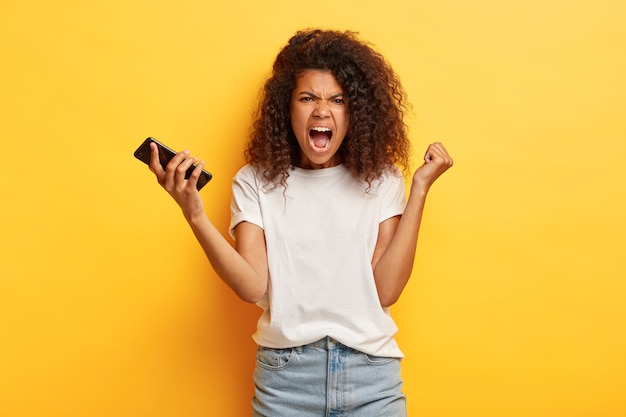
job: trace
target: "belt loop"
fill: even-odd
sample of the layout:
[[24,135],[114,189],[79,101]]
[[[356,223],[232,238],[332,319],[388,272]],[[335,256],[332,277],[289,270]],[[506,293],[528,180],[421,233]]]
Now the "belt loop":
[[334,338],[328,337],[326,338],[327,342],[327,347],[329,350],[337,347],[338,343]]

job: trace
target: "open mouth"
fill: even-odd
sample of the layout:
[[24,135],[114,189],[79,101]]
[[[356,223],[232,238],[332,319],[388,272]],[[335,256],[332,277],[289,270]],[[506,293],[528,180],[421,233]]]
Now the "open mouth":
[[327,150],[330,146],[332,135],[332,130],[327,127],[314,127],[309,130],[309,136],[310,142],[313,148],[318,151],[322,151]]

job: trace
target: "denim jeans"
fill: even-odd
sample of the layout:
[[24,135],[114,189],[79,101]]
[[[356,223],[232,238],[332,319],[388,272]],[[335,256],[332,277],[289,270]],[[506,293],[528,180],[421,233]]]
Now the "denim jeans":
[[255,396],[252,401],[253,417],[406,417],[406,400],[403,393],[399,358],[375,357],[350,348],[328,337],[318,341],[304,346],[282,349],[259,347],[254,375],[255,387]]

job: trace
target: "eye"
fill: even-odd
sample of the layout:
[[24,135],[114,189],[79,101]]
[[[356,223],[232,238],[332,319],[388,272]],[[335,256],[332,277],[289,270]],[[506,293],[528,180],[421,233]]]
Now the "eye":
[[313,101],[313,98],[308,96],[303,96],[305,97],[301,97],[300,100],[302,102],[309,102]]
[[343,104],[345,103],[343,98],[335,98],[333,101],[334,104]]

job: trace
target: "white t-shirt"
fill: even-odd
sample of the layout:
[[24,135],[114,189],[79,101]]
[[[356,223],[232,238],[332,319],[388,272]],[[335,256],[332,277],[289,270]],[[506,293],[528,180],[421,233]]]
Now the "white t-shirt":
[[376,356],[399,357],[404,356],[394,339],[397,328],[387,309],[380,306],[371,265],[380,223],[389,218],[402,214],[405,206],[405,194],[403,178],[398,172],[388,173],[372,184],[372,188],[366,192],[367,184],[356,181],[343,165],[315,170],[293,168],[287,180],[287,187],[266,185],[251,166],[247,165],[238,172],[233,181],[232,217],[230,226],[231,234],[236,225],[245,220],[264,229],[267,251],[270,281],[267,294],[257,303],[263,310],[253,338],[259,345],[276,348],[284,348],[304,345],[329,336],[354,349]]

